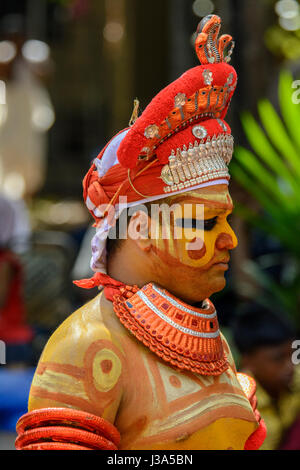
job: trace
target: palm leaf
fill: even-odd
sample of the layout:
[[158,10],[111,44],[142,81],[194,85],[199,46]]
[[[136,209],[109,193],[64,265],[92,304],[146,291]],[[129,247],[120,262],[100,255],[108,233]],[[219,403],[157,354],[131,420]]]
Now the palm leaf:
[[265,166],[261,164],[259,159],[257,159],[253,153],[246,149],[242,147],[238,147],[235,151],[235,156],[239,157],[238,158],[239,164],[243,166],[253,178],[261,187],[263,189],[268,193],[271,198],[271,202],[278,208],[275,204],[280,204],[284,205],[287,211],[294,212],[295,206],[294,201],[292,201],[290,197],[284,194],[278,190],[278,178],[271,172],[267,170]]
[[300,192],[299,183],[295,177],[295,176],[285,164],[283,160],[274,149],[261,128],[250,113],[245,112],[241,114],[241,119],[245,133],[251,146],[255,152],[268,167],[279,177],[284,178],[287,183],[300,198]]
[[292,141],[287,133],[285,128],[282,122],[271,103],[267,100],[261,100],[258,104],[259,115],[263,125],[270,139],[273,144],[279,151],[286,160],[286,164],[287,162],[292,170],[293,169],[298,177],[300,178],[300,161],[299,154]]

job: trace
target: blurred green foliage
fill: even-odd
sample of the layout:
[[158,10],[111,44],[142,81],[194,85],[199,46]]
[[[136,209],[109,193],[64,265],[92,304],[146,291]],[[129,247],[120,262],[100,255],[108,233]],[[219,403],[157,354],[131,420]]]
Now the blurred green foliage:
[[300,30],[292,31],[287,31],[282,28],[278,25],[273,25],[266,30],[265,37],[265,43],[268,49],[276,56],[282,59],[295,60],[300,59]]
[[[300,94],[295,87],[300,85],[300,82],[296,82],[288,71],[284,70],[280,73],[278,91],[279,104],[281,117],[269,100],[263,99],[258,104],[258,112],[261,124],[248,112],[244,112],[241,117],[243,127],[248,141],[253,151],[247,149],[243,147],[237,147],[231,167],[231,174],[251,195],[259,203],[260,209],[255,211],[253,207],[237,205],[236,211],[251,224],[279,241],[285,254],[267,255],[263,256],[255,262],[249,261],[245,269],[263,289],[259,301],[268,306],[274,306],[298,319],[300,310],[300,125],[300,102],[297,98]],[[281,264],[281,278],[276,281],[267,273],[268,269]]]
[[[270,25],[266,30],[264,36],[264,41],[266,46],[274,56],[275,56],[280,60],[296,60],[300,58],[300,29],[293,29],[297,24],[297,19],[292,17],[296,10],[292,8],[293,12],[288,4],[280,7],[281,12],[285,10],[284,19],[276,7],[278,7],[279,3],[284,3],[277,0],[264,0],[265,4],[269,4],[270,10],[270,17],[276,19],[276,22]],[[272,16],[272,10],[274,11]],[[282,24],[286,22],[286,25]]]

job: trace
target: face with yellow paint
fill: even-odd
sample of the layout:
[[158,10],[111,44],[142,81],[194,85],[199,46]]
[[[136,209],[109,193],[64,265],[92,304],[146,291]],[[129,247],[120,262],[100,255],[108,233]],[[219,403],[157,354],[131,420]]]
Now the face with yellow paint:
[[171,209],[167,217],[163,214],[160,219],[151,217],[151,236],[148,247],[155,281],[179,297],[191,303],[200,301],[221,290],[225,287],[225,279],[224,275],[227,270],[230,257],[230,251],[237,246],[237,239],[228,222],[228,217],[233,209],[232,201],[226,184],[193,190],[183,194],[175,195],[165,199],[164,203]]

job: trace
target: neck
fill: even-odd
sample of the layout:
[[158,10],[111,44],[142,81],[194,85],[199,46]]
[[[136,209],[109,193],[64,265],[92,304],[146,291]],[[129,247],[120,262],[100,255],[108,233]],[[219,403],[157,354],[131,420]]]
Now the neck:
[[186,294],[186,290],[182,288],[170,273],[168,269],[168,277],[165,270],[160,270],[161,261],[156,255],[150,256],[150,253],[142,250],[138,250],[135,244],[130,240],[126,240],[124,244],[116,251],[112,257],[108,257],[107,272],[110,277],[127,285],[142,287],[150,283],[154,283],[163,288],[176,297],[191,306],[201,304],[208,297],[204,295],[199,298],[193,298]]

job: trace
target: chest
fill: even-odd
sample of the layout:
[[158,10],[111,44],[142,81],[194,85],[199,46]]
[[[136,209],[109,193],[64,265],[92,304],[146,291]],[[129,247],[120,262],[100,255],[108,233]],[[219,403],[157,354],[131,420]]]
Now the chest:
[[[125,392],[121,407],[118,414],[118,428],[123,436],[123,444],[124,448],[140,449],[144,448],[163,449],[199,449],[200,442],[210,449],[212,445],[208,443],[214,435],[213,442],[218,433],[224,437],[229,426],[236,435],[240,431],[241,438],[254,429],[255,420],[251,407],[240,386],[232,367],[219,376],[205,376],[175,369],[144,348],[140,348],[130,360],[124,386]],[[222,443],[222,448],[232,447],[228,442]]]

